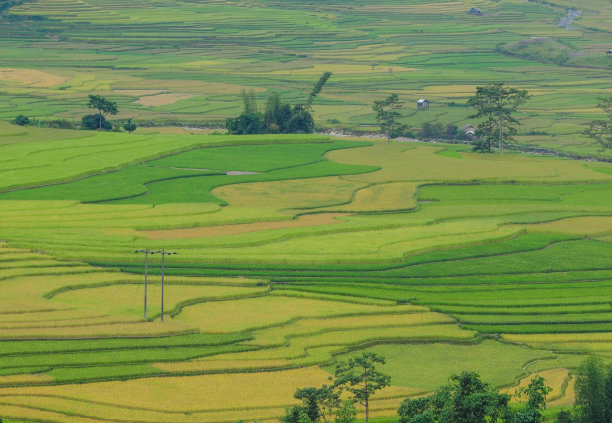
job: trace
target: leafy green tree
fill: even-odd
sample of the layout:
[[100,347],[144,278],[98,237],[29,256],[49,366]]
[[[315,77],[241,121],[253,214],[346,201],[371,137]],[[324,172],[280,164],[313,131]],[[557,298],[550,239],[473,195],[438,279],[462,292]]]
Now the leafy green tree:
[[115,116],[118,112],[118,110],[116,102],[111,101],[101,96],[97,95],[89,95],[89,101],[87,105],[90,108],[98,110],[98,131],[103,129],[104,112]]
[[491,389],[488,384],[482,382],[478,374],[471,372],[464,372],[459,375],[455,375],[450,378],[448,384],[440,388],[433,394],[427,397],[415,399],[407,399],[401,405],[398,411],[400,418],[398,423],[479,423],[503,421],[508,422],[511,417],[508,405],[510,397],[504,394],[500,394]]
[[334,385],[352,394],[354,400],[365,406],[366,422],[369,423],[369,402],[372,395],[376,392],[390,385],[390,376],[383,374],[376,368],[376,364],[385,364],[385,358],[370,352],[363,352],[361,355],[350,359],[337,365],[335,373],[336,378]]
[[107,121],[105,117],[97,114],[90,114],[92,115],[87,115],[82,118],[81,126],[85,129],[94,130],[99,130],[101,126],[102,130],[111,130],[112,126],[110,122]]
[[573,423],[576,421],[575,420],[570,410],[562,410],[557,414],[556,419],[556,423]]
[[603,148],[612,148],[612,97],[608,98],[599,98],[598,107],[607,114],[607,119],[601,119],[590,122],[589,128],[584,132],[590,137],[596,140]]
[[443,125],[440,123],[423,122],[420,134],[421,138],[425,140],[435,138],[441,138],[444,134]]
[[315,98],[321,91],[333,73],[329,72],[325,72],[314,86],[309,96],[305,105],[304,106],[304,110],[310,111],[312,108],[312,104]]
[[596,357],[589,357],[579,368],[577,372],[575,385],[576,393],[576,413],[578,422],[591,423],[610,423],[606,418],[606,369],[601,359]]
[[305,407],[301,406],[293,406],[293,407],[286,409],[285,415],[281,419],[281,423],[314,423],[310,418]]
[[333,385],[324,385],[320,388],[309,387],[296,390],[294,397],[303,402],[304,408],[312,422],[317,422],[322,418],[324,422],[328,423],[334,410],[339,407],[340,403],[339,393]]
[[136,130],[137,127],[135,123],[132,122],[132,119],[128,119],[128,121],[123,125],[123,129],[128,132],[130,133]]
[[512,423],[537,423],[541,422],[543,417],[542,412],[546,407],[546,397],[551,390],[551,388],[545,384],[545,379],[539,376],[535,376],[530,382],[529,385],[519,390],[516,394],[518,398],[527,398],[527,402],[524,409],[515,412],[512,417]]
[[341,405],[336,414],[336,418],[333,423],[355,423],[357,420],[357,410],[354,406],[354,402],[350,400],[345,400]]
[[517,109],[530,98],[526,90],[521,90],[505,87],[503,83],[496,83],[483,87],[478,87],[475,95],[468,100],[468,105],[476,110],[476,113],[470,116],[470,118],[482,118],[485,120],[478,125],[477,135],[484,140],[484,145],[476,145],[476,149],[491,152],[491,145],[496,137],[498,141],[498,150],[499,154],[503,153],[503,143],[514,138],[511,137],[517,132],[515,127],[520,124],[513,116]]
[[612,422],[612,367],[609,367],[606,377],[604,389],[605,389],[605,418],[607,422]]
[[376,113],[376,119],[380,126],[383,133],[387,135],[387,141],[389,142],[395,126],[396,120],[401,114],[397,111],[403,107],[403,103],[399,99],[398,94],[394,93],[384,100],[374,101],[373,109]]
[[22,114],[20,114],[14,119],[13,123],[20,126],[24,126],[30,124],[30,119],[26,116]]

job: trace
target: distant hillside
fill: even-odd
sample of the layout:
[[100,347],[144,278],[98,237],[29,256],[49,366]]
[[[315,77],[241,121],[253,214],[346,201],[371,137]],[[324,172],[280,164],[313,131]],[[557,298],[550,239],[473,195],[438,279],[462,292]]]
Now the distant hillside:
[[[335,73],[322,96],[315,101],[314,112],[318,125],[334,128],[376,130],[372,102],[396,91],[407,104],[402,122],[416,129],[426,122],[469,124],[469,109],[461,107],[477,86],[498,80],[527,90],[535,96],[524,109],[520,142],[578,153],[597,154],[597,148],[582,133],[584,123],[599,116],[597,97],[612,94],[609,79],[612,8],[608,0],[594,0],[581,6],[581,14],[561,23],[575,3],[569,0],[543,1],[503,0],[454,1],[384,0],[373,3],[360,0],[315,1],[229,0],[196,1],[156,0],[43,0],[1,2],[0,35],[0,119],[11,119],[20,113],[36,118],[63,117],[76,120],[86,113],[85,99],[90,92],[105,95],[119,103],[120,118],[134,118],[138,122],[202,125],[219,123],[241,111],[240,90],[253,89],[262,102],[272,90],[280,92],[284,101],[300,102],[314,81],[324,70]],[[417,112],[415,101],[426,97],[432,104],[430,112]],[[475,6],[481,14],[467,14]]]

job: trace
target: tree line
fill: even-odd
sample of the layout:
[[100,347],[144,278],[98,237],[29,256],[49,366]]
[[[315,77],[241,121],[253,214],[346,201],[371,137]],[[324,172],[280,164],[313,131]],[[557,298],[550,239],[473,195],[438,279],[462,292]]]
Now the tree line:
[[[314,133],[315,124],[311,113],[313,102],[333,74],[326,71],[313,87],[305,102],[293,105],[282,101],[280,95],[274,92],[269,95],[263,111],[259,110],[254,92],[242,91],[243,111],[238,117],[226,119],[226,130],[231,134],[302,133]],[[515,112],[531,97],[526,90],[506,87],[503,83],[494,83],[486,86],[477,86],[475,95],[468,99],[467,105],[475,111],[468,118],[480,119],[472,141],[474,151],[491,153],[496,145],[498,153],[502,153],[506,142],[513,140],[520,122],[514,116]],[[383,100],[374,101],[373,108],[375,117],[388,141],[397,136],[418,137],[425,140],[440,139],[462,141],[468,137],[453,124],[444,126],[440,123],[424,122],[417,135],[408,126],[397,123],[404,104],[395,92]],[[92,130],[124,130],[132,133],[136,128],[136,124],[130,119],[114,126],[107,120],[106,115],[116,115],[118,111],[117,103],[99,95],[89,95],[88,107],[98,112],[82,117],[80,128]],[[595,141],[603,148],[612,148],[612,97],[599,99],[598,107],[606,114],[604,118],[591,121],[584,133]],[[73,123],[59,119],[49,122],[48,126],[63,128],[74,128]],[[25,126],[33,123],[27,116],[20,114],[13,120],[14,124]]]
[[[467,117],[473,119],[480,119],[472,141],[474,151],[491,153],[496,145],[499,154],[503,154],[504,144],[513,139],[517,132],[517,126],[521,124],[514,115],[521,105],[528,101],[531,97],[526,90],[506,87],[503,83],[495,83],[485,86],[476,87],[476,93],[468,99],[467,104],[475,112]],[[440,123],[427,122],[423,123],[420,131],[417,135],[406,126],[398,123],[404,103],[395,92],[383,100],[375,101],[372,107],[376,115],[376,119],[388,141],[397,136],[419,137],[425,140],[431,139],[462,140],[466,139],[466,134],[461,134],[455,124],[450,124],[445,127]],[[606,118],[591,121],[584,133],[604,148],[612,148],[612,97],[608,98],[599,98],[598,106],[605,114]]]
[[[104,131],[119,131],[122,129],[130,133],[136,130],[137,126],[131,119],[122,122],[118,125],[114,125],[106,119],[106,114],[115,115],[118,113],[118,108],[117,103],[99,95],[89,95],[88,100],[87,107],[98,111],[97,113],[87,115],[82,117],[80,127],[82,129]],[[65,129],[76,129],[76,125],[69,121],[61,119],[58,119],[46,122],[46,126]],[[21,113],[13,121],[14,124],[22,126],[31,125],[35,122]]]
[[[534,376],[527,385],[516,390],[514,396],[499,392],[483,381],[477,372],[464,371],[450,377],[448,382],[426,396],[404,399],[398,410],[396,423],[540,423],[544,421],[547,395],[552,391],[543,377]],[[371,397],[391,384],[391,377],[380,371],[379,366],[385,363],[385,358],[372,352],[365,352],[337,364],[334,374],[329,383],[318,387],[297,388],[293,397],[301,403],[287,409],[281,418],[280,423],[357,423],[357,405],[363,406],[365,413],[365,422],[369,423]],[[607,366],[598,357],[590,357],[578,367],[575,373],[576,402],[573,408],[559,411],[555,419],[556,423],[612,423],[612,366]],[[510,404],[513,396],[519,400],[519,404]]]

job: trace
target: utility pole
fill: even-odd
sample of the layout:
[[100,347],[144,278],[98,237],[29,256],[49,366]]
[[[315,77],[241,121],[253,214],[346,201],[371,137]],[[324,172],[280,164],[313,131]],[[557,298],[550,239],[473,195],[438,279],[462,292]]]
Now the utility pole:
[[145,262],[144,283],[144,319],[146,322],[147,318],[147,286],[148,264],[148,256],[149,254],[153,254],[156,252],[146,249],[142,250],[136,250],[135,253],[144,253],[145,255]]
[[164,248],[160,251],[155,252],[162,255],[162,264],[161,285],[161,320],[163,323],[164,319],[164,279],[165,263],[164,265],[165,260],[164,259],[166,255],[172,255],[179,254],[176,252],[166,252]]

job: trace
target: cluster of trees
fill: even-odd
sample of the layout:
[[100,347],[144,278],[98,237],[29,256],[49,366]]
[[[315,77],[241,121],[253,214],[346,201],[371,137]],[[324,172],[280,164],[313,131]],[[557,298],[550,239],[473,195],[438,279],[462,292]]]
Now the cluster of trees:
[[[113,128],[113,125],[106,119],[105,114],[116,115],[118,111],[117,103],[109,100],[102,96],[96,95],[89,95],[89,100],[87,104],[89,108],[97,110],[98,113],[84,116],[81,121],[81,128],[89,130],[109,131],[114,129],[118,130],[118,128]],[[47,122],[47,126],[59,128],[75,129],[76,125],[69,121],[59,119],[59,120]],[[14,124],[22,126],[29,125],[33,123],[27,116],[20,114],[13,121]],[[137,126],[132,121],[132,119],[128,119],[121,127],[126,131],[131,133],[136,130]]]
[[[547,395],[552,391],[541,376],[534,376],[528,385],[518,389],[514,395],[522,402],[517,405],[510,405],[511,395],[498,392],[482,381],[477,373],[466,371],[452,376],[447,383],[428,396],[405,399],[398,408],[399,423],[541,423],[544,419]],[[382,373],[376,366],[385,362],[385,358],[376,354],[367,352],[337,365],[334,378],[330,378],[330,384],[319,387],[298,388],[293,396],[302,403],[287,409],[280,423],[355,423],[357,419],[356,403],[365,406],[365,422],[369,423],[369,405],[372,395],[390,385],[390,377]],[[590,357],[578,368],[576,374],[576,404],[573,409],[558,412],[556,423],[612,423],[612,367],[607,366],[598,358]],[[343,391],[349,395],[342,396]]]
[[[474,143],[474,150],[484,152],[491,152],[493,144],[498,143],[498,152],[502,154],[504,142],[511,140],[516,131],[516,126],[520,123],[512,116],[515,111],[530,98],[527,91],[505,87],[503,83],[495,83],[482,87],[478,87],[475,95],[468,100],[468,105],[477,111],[470,118],[479,118],[485,119],[478,126],[476,133],[477,137]],[[397,94],[392,94],[384,100],[374,102],[373,109],[376,113],[376,119],[388,141],[394,136],[402,132],[407,132],[407,127],[397,124],[397,119],[401,116],[399,110],[404,107]],[[448,125],[445,129],[441,123],[426,122],[423,126],[420,135],[422,139],[440,138],[445,139],[460,139],[456,125]]]
[[511,408],[509,404],[511,396],[507,394],[503,394],[491,389],[489,385],[481,381],[479,375],[473,372],[463,372],[452,376],[447,384],[441,387],[429,396],[413,399],[408,399],[403,402],[398,410],[399,418],[398,423],[481,423],[496,422],[519,423],[537,423],[543,420],[543,411],[546,407],[546,397],[551,389],[545,384],[545,380],[540,377],[533,378],[528,386],[518,390],[516,395],[527,400],[523,407]]
[[518,107],[525,103],[530,97],[526,90],[521,90],[505,87],[503,83],[496,83],[481,87],[477,87],[476,94],[468,100],[468,105],[477,111],[470,118],[485,119],[478,126],[476,131],[477,139],[474,144],[474,150],[484,152],[491,152],[493,146],[497,141],[498,147],[498,153],[502,155],[504,142],[508,141],[513,139],[513,135],[517,133],[516,126],[520,123],[512,115],[517,111]]
[[253,91],[247,93],[243,90],[242,94],[244,106],[244,110],[238,117],[226,119],[226,127],[229,133],[239,135],[273,133],[314,133],[314,120],[311,113],[314,99],[321,91],[331,76],[331,72],[325,72],[314,86],[304,104],[291,105],[282,101],[278,93],[271,93],[266,102],[265,111],[259,111]]
[[[355,407],[356,403],[362,404],[365,408],[366,423],[369,423],[369,405],[370,399],[374,393],[390,385],[390,376],[383,374],[376,368],[376,364],[384,364],[384,357],[365,351],[361,355],[338,364],[331,384],[319,388],[311,387],[297,389],[294,396],[298,400],[302,401],[302,405],[295,406],[288,409],[280,421],[284,423],[317,423],[321,422],[330,423],[335,415],[334,423],[352,423],[356,421],[357,411]],[[349,394],[349,399],[341,401],[341,395],[344,391]]]
[[573,409],[560,412],[557,417],[557,423],[608,423],[612,422],[612,366],[606,366],[600,358],[594,357],[590,357],[579,367],[576,376],[575,388],[576,392],[576,402]]

